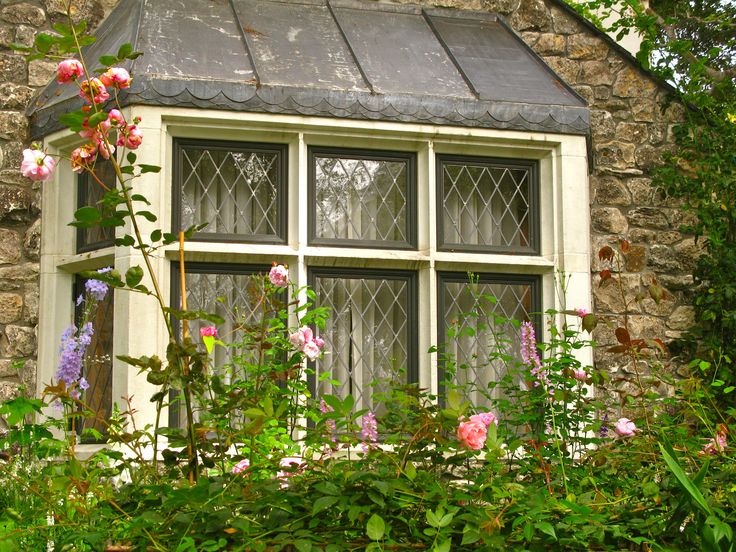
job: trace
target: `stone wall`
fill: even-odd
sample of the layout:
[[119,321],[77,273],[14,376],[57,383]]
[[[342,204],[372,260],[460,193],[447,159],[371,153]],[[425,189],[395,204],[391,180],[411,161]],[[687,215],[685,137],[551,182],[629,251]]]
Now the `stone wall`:
[[[593,129],[592,143],[594,166],[590,179],[595,313],[618,318],[625,310],[616,286],[599,286],[597,250],[602,246],[625,238],[632,242],[631,252],[621,261],[622,275],[630,300],[655,280],[667,290],[666,298],[658,305],[650,297],[630,305],[632,334],[636,336],[669,339],[679,336],[693,320],[687,292],[692,283],[691,273],[699,250],[693,239],[680,233],[678,227],[687,221],[676,204],[663,201],[651,185],[650,170],[661,161],[661,154],[671,143],[671,127],[681,116],[681,107],[674,105],[663,111],[668,90],[637,69],[634,63],[557,4],[540,0],[438,0],[419,2],[428,5],[495,11],[505,16],[515,30],[571,86],[590,103]],[[3,0],[0,15],[0,243],[0,379],[0,400],[16,389],[20,382],[32,386],[35,378],[35,327],[38,316],[38,284],[39,218],[38,189],[18,175],[20,153],[26,139],[27,125],[23,113],[36,87],[44,85],[53,75],[53,65],[39,60],[29,64],[6,47],[11,42],[30,44],[36,34],[61,17],[61,0],[22,2]],[[118,0],[74,0],[75,17],[97,23]],[[603,345],[615,342],[612,330],[601,327],[594,336]],[[599,360],[615,370],[615,366],[601,356]],[[15,369],[16,362],[25,367],[20,373]]]
[[[0,5],[0,401],[12,396],[23,386],[34,393],[36,373],[36,328],[38,321],[39,295],[40,201],[39,186],[22,177],[19,172],[22,149],[28,144],[28,125],[24,113],[36,89],[45,85],[54,75],[55,63],[39,60],[28,63],[8,46],[12,43],[31,45],[37,33],[50,30],[53,23],[65,21],[65,0],[24,1],[1,0]],[[77,21],[85,19],[95,26],[109,11],[117,0],[72,0],[74,17]]]

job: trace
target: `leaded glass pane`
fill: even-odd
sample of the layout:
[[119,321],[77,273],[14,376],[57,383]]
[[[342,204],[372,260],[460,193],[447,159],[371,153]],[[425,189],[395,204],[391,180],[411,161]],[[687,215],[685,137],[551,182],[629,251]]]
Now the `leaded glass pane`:
[[257,146],[248,147],[189,144],[179,144],[179,171],[177,179],[180,200],[178,221],[180,229],[207,223],[206,227],[198,232],[197,238],[254,241],[283,241],[285,237],[285,219],[283,206],[285,202],[285,148],[277,147],[272,148]]
[[[86,429],[91,428],[104,435],[108,432],[105,422],[110,418],[112,411],[112,370],[113,348],[113,326],[114,294],[110,289],[104,299],[97,304],[89,319],[94,330],[91,341],[86,350],[83,368],[83,375],[90,387],[85,391],[82,398],[88,409],[94,413],[94,417],[78,417],[75,422],[79,435]],[[75,281],[75,291],[77,295],[83,294],[85,278],[77,277]],[[77,326],[81,323],[83,303],[79,304],[76,309],[75,317]],[[94,442],[90,436],[84,436],[85,442]]]
[[531,251],[537,248],[533,229],[536,225],[535,198],[536,189],[532,164],[515,164],[480,160],[440,158],[441,222],[441,234],[440,245],[445,248],[521,251]]
[[[343,398],[350,394],[354,396],[356,409],[372,408],[371,395],[387,388],[391,381],[406,380],[413,353],[411,323],[413,316],[413,282],[410,276],[391,277],[373,276],[351,276],[343,274],[318,274],[314,280],[314,288],[317,294],[319,306],[330,307],[331,313],[325,329],[319,332],[325,343],[326,354],[316,364],[317,394],[334,394]],[[330,379],[340,382],[334,385],[322,378],[326,373]]]
[[413,207],[411,197],[411,158],[406,156],[394,158],[379,158],[368,156],[315,152],[312,158],[313,182],[315,202],[314,240],[350,240],[370,242],[381,242],[388,245],[410,245],[413,241],[409,209]]
[[535,304],[536,282],[532,279],[503,282],[489,277],[478,277],[471,283],[466,275],[440,275],[440,327],[444,329],[444,367],[451,361],[456,366],[452,383],[465,387],[468,399],[475,405],[488,405],[488,399],[495,394],[489,387],[490,383],[500,381],[506,374],[509,367],[520,358],[520,342],[518,329],[510,320],[527,321],[538,308]]
[[[187,310],[204,312],[218,315],[224,319],[224,323],[217,326],[218,338],[226,344],[238,344],[243,342],[244,332],[251,331],[259,327],[263,319],[263,274],[267,273],[268,269],[244,268],[239,272],[205,272],[199,270],[186,272]],[[253,362],[253,349],[215,347],[214,365],[221,367],[230,364],[234,356]],[[189,322],[189,332],[194,339],[198,339],[200,327],[213,325],[205,321],[197,320]]]
[[[90,228],[77,228],[77,252],[92,250],[112,245],[115,237],[115,227],[94,225]],[[99,203],[105,194],[105,189],[89,174],[85,172],[79,176],[78,189],[78,208],[89,206],[94,206],[104,213],[105,207]],[[99,161],[95,167],[95,173],[98,179],[110,189],[115,188],[117,181],[112,163],[108,161]]]

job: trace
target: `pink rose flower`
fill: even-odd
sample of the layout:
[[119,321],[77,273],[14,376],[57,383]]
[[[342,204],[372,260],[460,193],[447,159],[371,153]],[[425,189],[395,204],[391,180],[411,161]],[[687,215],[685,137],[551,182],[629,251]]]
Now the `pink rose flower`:
[[587,380],[588,376],[587,372],[582,368],[576,368],[572,370],[573,377],[574,379],[579,381],[583,381]]
[[288,284],[288,269],[283,265],[274,265],[270,270],[269,275],[269,279],[271,283],[275,286],[285,288]]
[[302,346],[302,351],[309,360],[314,361],[319,357],[320,353],[320,349],[314,341],[309,341]]
[[80,85],[80,96],[88,102],[97,104],[102,103],[108,100],[110,96],[102,82],[97,77],[83,81]]
[[250,463],[248,459],[242,459],[232,468],[232,472],[233,474],[237,474],[241,473],[245,471],[250,467]]
[[479,421],[485,425],[487,428],[491,423],[495,423],[496,426],[498,426],[498,418],[494,413],[490,412],[483,412],[470,416],[470,421]]
[[298,330],[290,335],[289,338],[290,343],[297,349],[301,349],[307,341],[311,341],[313,334],[311,328],[304,326]]
[[87,144],[72,151],[71,156],[71,165],[74,172],[81,174],[85,168],[91,167],[95,160],[97,155],[97,149],[95,145],[91,144]]
[[142,143],[143,135],[136,125],[130,125],[126,128],[121,128],[119,137],[117,143],[118,146],[123,146],[129,149],[134,150],[138,148]]
[[131,76],[126,69],[119,67],[111,67],[99,77],[101,81],[105,86],[111,86],[120,89],[129,88],[132,80]]
[[727,429],[725,425],[722,425],[718,432],[716,433],[715,437],[707,440],[703,448],[700,452],[700,455],[718,455],[723,453],[727,446]]
[[614,430],[618,436],[626,437],[635,435],[638,429],[635,425],[635,423],[627,418],[621,418],[616,422],[614,424]]
[[319,336],[317,336],[313,338],[313,342],[321,349],[323,348],[325,343],[323,339]]
[[280,467],[284,468],[277,473],[277,478],[282,479],[286,479],[303,472],[305,467],[305,464],[303,458],[299,456],[283,457],[279,463]]
[[472,450],[479,450],[484,447],[487,436],[487,427],[485,423],[480,420],[474,420],[461,421],[457,430],[457,436],[462,445]]
[[124,124],[125,120],[121,112],[117,109],[111,109],[108,115],[108,120],[110,124],[117,125]]
[[73,59],[67,59],[59,63],[57,67],[57,82],[61,84],[67,83],[72,81],[83,75],[83,67],[80,61]]
[[591,313],[584,308],[578,308],[574,310],[578,316],[582,318]]
[[23,150],[23,160],[21,164],[21,172],[23,176],[36,181],[45,181],[50,179],[55,166],[55,160],[44,152],[40,150],[28,149]]
[[200,328],[200,336],[203,337],[209,336],[210,337],[216,337],[217,335],[217,330],[215,326],[207,326],[209,327],[204,327]]
[[115,146],[106,142],[100,135],[96,141],[99,154],[105,159],[109,159],[112,154],[113,154],[115,150]]

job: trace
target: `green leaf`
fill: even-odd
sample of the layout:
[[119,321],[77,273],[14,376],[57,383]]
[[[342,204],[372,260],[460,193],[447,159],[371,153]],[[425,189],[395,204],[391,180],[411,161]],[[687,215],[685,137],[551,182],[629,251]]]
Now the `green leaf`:
[[377,514],[373,514],[369,519],[367,523],[366,530],[366,534],[371,540],[376,541],[383,539],[385,532],[385,523],[383,519]]
[[76,221],[88,224],[99,222],[101,218],[101,214],[97,208],[90,206],[85,206],[75,211],[74,216],[75,221]]
[[550,523],[546,522],[536,522],[535,527],[541,531],[541,532],[550,536],[557,540],[557,537],[554,528]]
[[44,33],[39,33],[36,37],[34,41],[35,46],[38,51],[45,54],[49,52],[54,42],[54,38],[49,35]]
[[122,247],[131,246],[135,244],[135,242],[134,238],[130,235],[126,235],[122,237],[115,239],[115,245],[119,247]]
[[450,552],[451,548],[451,539],[450,541],[449,539],[437,544],[433,550],[433,552]]
[[312,512],[312,516],[320,512],[329,508],[338,502],[339,498],[335,496],[322,496],[315,501],[313,507]]
[[157,218],[154,214],[148,211],[139,211],[135,214],[144,218],[150,222],[156,222]]
[[99,58],[99,63],[106,68],[115,65],[118,61],[117,57],[110,55],[104,55]]
[[150,240],[153,242],[158,242],[160,239],[161,241],[162,233],[160,229],[157,229],[152,232],[150,236]]
[[80,132],[83,128],[83,123],[87,116],[84,112],[80,111],[75,111],[71,112],[60,115],[58,119],[60,123],[68,128],[74,132]]
[[137,156],[136,154],[132,152],[128,152],[126,156],[126,158],[129,164],[134,164],[137,158]]
[[160,172],[161,168],[160,166],[144,164],[139,164],[141,174],[150,173],[156,173]]
[[71,27],[65,24],[61,23],[56,23],[52,25],[53,29],[63,37],[71,37],[73,36]]
[[664,459],[671,472],[674,474],[680,484],[699,508],[708,515],[712,515],[712,511],[701,492],[689,478],[677,461],[666,449],[661,442],[658,443]]
[[4,402],[0,408],[0,415],[4,416],[8,425],[13,426],[23,421],[27,415],[32,415],[36,413],[41,413],[41,410],[44,405],[43,401],[36,399],[29,399],[21,396],[14,399]]
[[88,126],[91,128],[97,127],[101,123],[107,120],[108,115],[105,111],[100,111],[90,116],[88,122]]
[[144,275],[143,269],[139,266],[134,266],[129,268],[126,272],[125,276],[125,280],[127,285],[132,288],[136,287],[141,281]]
[[122,45],[121,45],[117,53],[117,57],[120,59],[124,59],[125,58],[132,53],[133,53],[133,48],[131,44],[130,43],[126,43]]

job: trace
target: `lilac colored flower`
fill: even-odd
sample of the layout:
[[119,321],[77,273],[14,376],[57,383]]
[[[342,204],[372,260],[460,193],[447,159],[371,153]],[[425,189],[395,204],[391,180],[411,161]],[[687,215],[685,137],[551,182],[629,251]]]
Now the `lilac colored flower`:
[[361,436],[364,440],[372,442],[376,442],[378,438],[377,427],[377,423],[375,415],[372,411],[368,411],[362,418],[362,425]]
[[[329,419],[325,421],[325,426],[327,429],[328,434],[330,438],[333,442],[337,442],[337,438],[335,434],[336,428],[336,423],[334,419]],[[319,408],[321,413],[326,414],[335,410],[323,400],[325,399],[320,399]]]
[[80,306],[83,302],[84,300],[84,296],[80,294],[77,298],[76,302],[76,306]]
[[86,378],[82,377],[79,380],[78,385],[80,389],[85,390],[89,389],[90,386]]
[[86,323],[77,337],[77,328],[73,325],[63,332],[61,339],[61,344],[59,350],[59,362],[56,376],[57,380],[62,381],[69,387],[78,383],[81,377],[82,371],[82,364],[86,348],[91,342],[91,336],[93,332],[91,323]]
[[107,284],[99,280],[94,279],[90,279],[85,282],[85,288],[88,293],[98,302],[103,301],[108,291],[109,287]]
[[550,382],[548,378],[547,372],[543,367],[537,351],[537,346],[534,327],[530,321],[522,323],[520,332],[521,336],[521,351],[522,361],[531,368],[531,373],[536,379],[533,384],[536,387],[540,385],[549,386]]
[[599,436],[602,438],[607,438],[609,433],[609,429],[608,422],[609,418],[607,413],[605,412],[604,412],[601,419],[602,423],[599,430]]

